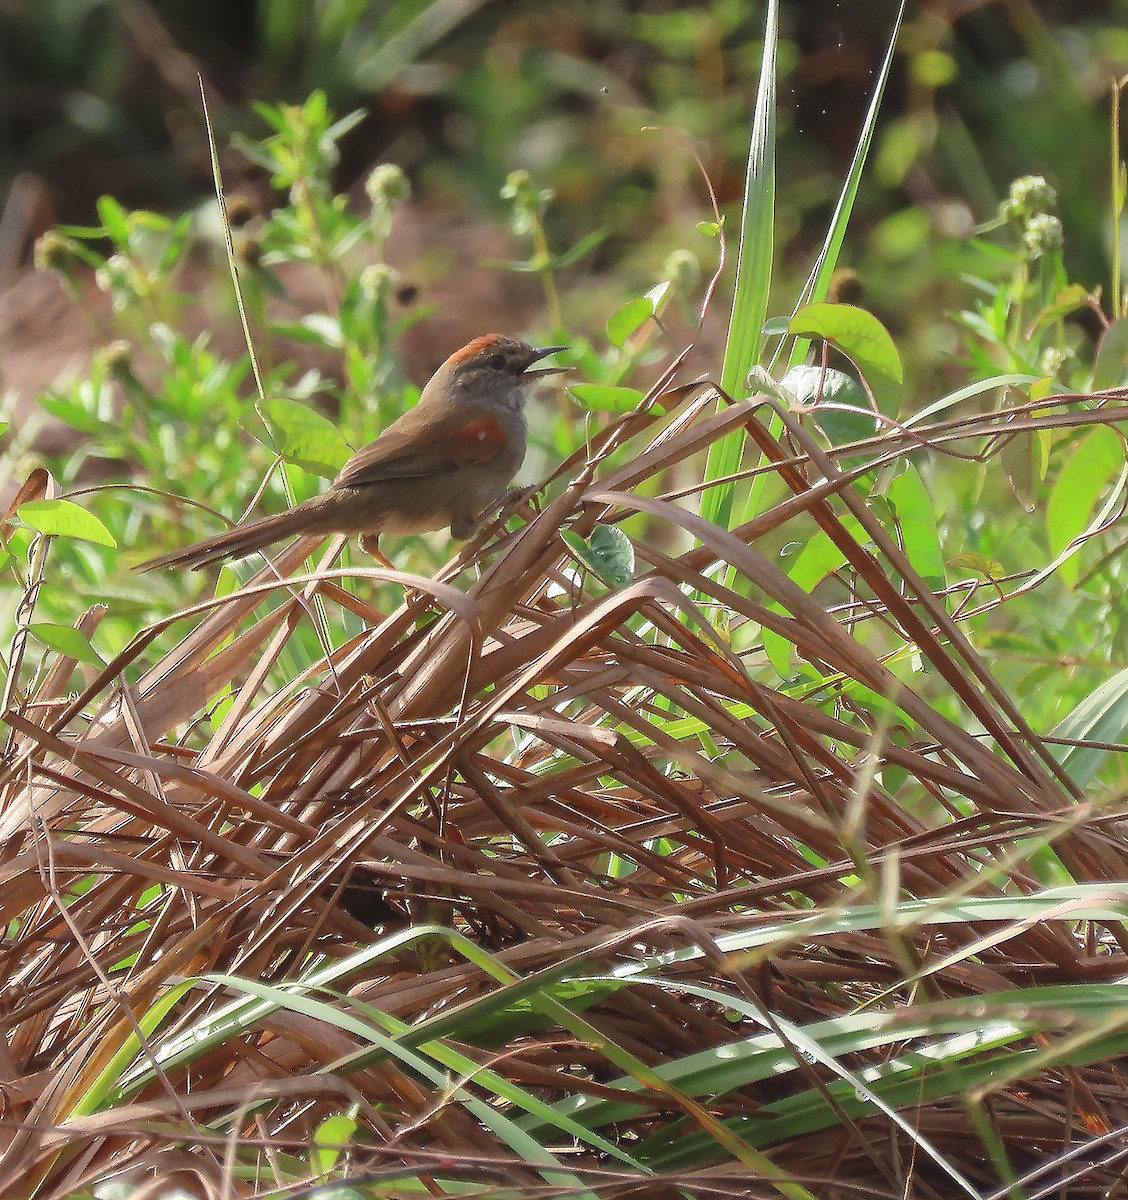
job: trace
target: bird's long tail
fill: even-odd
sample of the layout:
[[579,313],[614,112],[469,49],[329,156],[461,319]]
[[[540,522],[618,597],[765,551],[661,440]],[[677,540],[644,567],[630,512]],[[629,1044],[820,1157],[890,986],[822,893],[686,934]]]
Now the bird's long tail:
[[171,567],[199,569],[215,561],[230,558],[239,558],[298,533],[316,534],[333,532],[339,524],[335,514],[337,496],[329,492],[306,501],[282,513],[239,524],[224,532],[194,543],[184,548],[149,559],[135,568],[139,573]]

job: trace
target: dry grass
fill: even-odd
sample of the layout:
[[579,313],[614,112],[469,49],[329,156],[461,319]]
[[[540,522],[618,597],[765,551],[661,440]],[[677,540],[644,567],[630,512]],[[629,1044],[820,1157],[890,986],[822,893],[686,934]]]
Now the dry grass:
[[[1032,855],[1050,842],[1076,882],[1128,880],[1128,857],[1111,809],[1088,808],[953,620],[849,484],[851,479],[788,412],[780,440],[767,432],[773,405],[762,397],[718,409],[711,388],[668,391],[663,414],[624,417],[560,470],[568,485],[516,532],[478,540],[433,581],[365,569],[352,595],[332,569],[291,578],[310,545],[289,548],[247,588],[189,613],[190,631],[173,651],[149,662],[152,630],[73,697],[75,663],[58,660],[7,718],[12,730],[0,782],[4,1100],[0,1195],[63,1196],[114,1168],[212,1195],[253,1195],[273,1179],[297,1185],[322,1121],[356,1104],[351,1174],[385,1181],[377,1195],[441,1194],[458,1178],[493,1196],[559,1194],[583,1185],[597,1195],[778,1195],[765,1164],[722,1139],[718,1118],[754,1118],[764,1105],[832,1077],[813,1065],[702,1100],[652,1084],[642,1104],[600,1133],[627,1150],[705,1130],[717,1151],[659,1185],[593,1147],[550,1136],[564,1174],[527,1164],[466,1095],[495,1095],[485,1069],[536,1097],[624,1097],[620,1077],[750,1036],[754,1028],[688,987],[700,983],[796,1027],[851,1012],[868,998],[887,1012],[1020,987],[1113,979],[1125,972],[1126,932],[1118,922],[878,925],[807,934],[798,921],[863,901],[1035,895],[1043,888]],[[997,1144],[1017,1171],[1128,1121],[1128,1102],[1117,1063],[1078,1070],[1062,1065],[1000,1087],[974,1112],[951,1094],[904,1104],[908,1122],[986,1193],[998,1179]],[[507,979],[601,972],[677,950],[660,968],[665,987],[606,986],[581,1016],[549,997],[500,1044],[459,1029],[448,1044],[484,1075],[453,1095],[462,1068],[449,1064],[447,1082],[373,1046],[344,1019],[363,1003],[410,1026],[482,1003]],[[824,1197],[953,1195],[951,1180],[885,1116],[872,1113],[771,1144],[771,1161]],[[337,962],[347,999],[316,993],[342,1020],[277,1006],[191,1054],[171,1057],[116,1104],[106,1104],[129,1058],[128,1041],[166,995],[178,1028],[193,1027],[240,996],[236,983],[196,978],[214,972],[276,986]],[[771,509],[729,533],[655,490],[724,432],[743,427],[785,487]],[[1126,418],[1124,408],[1080,412],[1066,403],[884,435],[853,451],[872,465],[921,447],[991,454],[1001,438],[1041,426]],[[636,582],[618,592],[577,589],[559,532],[566,523],[581,533],[640,512]],[[805,541],[821,528],[847,556],[850,603],[835,611],[791,583],[760,539]],[[749,622],[776,633],[838,685],[803,693],[775,685],[757,646],[736,653],[720,630]],[[313,621],[333,644],[326,657],[278,687],[289,642]],[[1106,1194],[1121,1169],[1093,1151],[1070,1197]],[[404,582],[412,591],[390,616],[366,603],[367,580]],[[725,950],[725,939],[794,922],[765,952]],[[912,679],[885,656],[913,644],[930,672]],[[409,932],[429,920],[461,932],[461,944]],[[988,587],[962,600],[964,615],[1003,601]],[[364,633],[341,637],[343,610],[363,617]],[[888,1041],[850,1068],[889,1057]]]

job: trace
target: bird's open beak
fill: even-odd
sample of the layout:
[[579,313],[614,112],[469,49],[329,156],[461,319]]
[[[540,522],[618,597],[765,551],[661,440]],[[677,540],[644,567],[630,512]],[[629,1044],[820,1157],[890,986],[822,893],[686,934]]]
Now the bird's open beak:
[[[533,371],[526,368],[522,373],[525,378],[536,379],[547,377],[568,371],[572,368],[561,366],[553,366]],[[534,355],[527,366],[532,366],[532,364],[560,351],[568,349],[568,346],[553,346],[535,350]]]

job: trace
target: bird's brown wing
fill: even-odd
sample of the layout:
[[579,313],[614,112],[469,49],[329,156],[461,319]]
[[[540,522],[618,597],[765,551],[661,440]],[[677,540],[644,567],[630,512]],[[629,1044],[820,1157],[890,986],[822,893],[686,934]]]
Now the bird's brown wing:
[[436,421],[409,420],[417,410],[413,410],[397,421],[372,442],[359,450],[344,466],[334,481],[334,488],[361,486],[393,479],[413,478],[445,473],[461,467],[486,463],[504,449],[508,442],[508,435],[491,413],[470,407],[465,407]]

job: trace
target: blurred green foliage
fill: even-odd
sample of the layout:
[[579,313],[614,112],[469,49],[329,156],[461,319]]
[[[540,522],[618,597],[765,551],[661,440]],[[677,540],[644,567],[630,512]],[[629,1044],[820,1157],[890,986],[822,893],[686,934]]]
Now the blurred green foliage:
[[[142,623],[198,591],[202,577],[177,573],[142,582],[124,572],[156,544],[178,544],[215,531],[218,518],[242,513],[261,481],[268,505],[277,506],[314,494],[348,456],[412,402],[414,390],[402,380],[391,345],[416,314],[393,312],[389,300],[396,273],[380,260],[394,213],[410,193],[398,167],[378,167],[370,175],[366,210],[356,212],[330,184],[339,139],[355,124],[358,114],[335,120],[322,93],[315,93],[301,106],[261,106],[261,116],[273,132],[245,148],[288,190],[289,202],[233,231],[231,251],[239,273],[241,300],[271,360],[244,353],[232,359],[215,348],[210,334],[189,335],[179,317],[193,303],[198,270],[192,256],[211,254],[216,272],[223,270],[207,212],[175,219],[125,208],[109,196],[98,201],[99,226],[64,226],[42,237],[36,255],[81,302],[83,281],[92,269],[96,286],[110,297],[116,338],[94,353],[87,377],[42,395],[39,407],[75,432],[71,449],[48,460],[53,474],[67,486],[102,461],[104,474],[135,480],[74,491],[114,531],[124,553],[83,536],[62,539],[53,547],[52,576],[70,585],[45,589],[42,608],[62,620],[66,611],[113,596],[115,603],[98,635],[102,648],[117,653]],[[287,305],[268,307],[268,300],[290,298],[282,269],[297,262],[318,272],[327,309],[289,320]],[[333,358],[333,377],[288,362],[285,348],[310,344]],[[35,433],[35,424],[12,432],[5,454],[7,470],[18,473]],[[228,289],[209,300],[215,322],[238,319]],[[9,543],[17,561],[26,561],[32,530],[15,528]],[[145,364],[134,363],[134,345],[147,347]]]
[[[421,193],[458,209],[498,215],[498,190],[512,169],[524,168],[558,197],[549,217],[550,236],[569,246],[597,227],[608,232],[595,264],[648,273],[685,238],[671,225],[701,216],[705,203],[695,166],[673,138],[641,129],[658,125],[692,138],[725,209],[739,202],[747,116],[754,100],[763,36],[762,5],[730,0],[673,6],[664,0],[508,0],[487,5],[453,0],[260,0],[234,6],[216,0],[39,0],[0,12],[0,178],[31,169],[48,180],[63,220],[86,221],[95,196],[110,192],[132,207],[188,207],[209,176],[194,71],[198,66],[213,97],[219,142],[247,126],[251,101],[302,103],[312,90],[323,90],[336,111],[369,111],[337,171],[341,191],[383,156],[402,165]],[[1107,279],[1107,87],[1128,68],[1125,0],[978,5],[959,15],[939,0],[910,4],[870,176],[857,206],[848,256],[864,277],[869,303],[907,339],[909,378],[930,382],[952,349],[950,331],[937,327],[943,309],[958,306],[955,282],[965,263],[963,237],[989,214],[1013,177],[1041,173],[1058,189],[1072,275],[1093,288]],[[803,264],[833,201],[896,8],[896,1],[792,0],[781,12],[779,139],[781,201],[777,217],[781,295],[790,293],[789,264]]]

